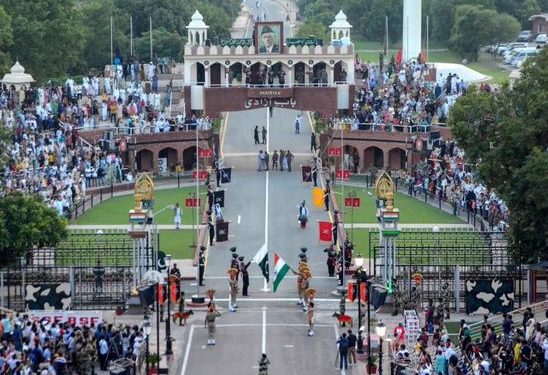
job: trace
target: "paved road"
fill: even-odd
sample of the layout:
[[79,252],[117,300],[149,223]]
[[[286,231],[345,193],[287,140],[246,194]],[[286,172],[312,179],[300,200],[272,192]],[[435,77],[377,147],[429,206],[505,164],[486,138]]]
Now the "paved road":
[[[259,149],[270,150],[288,148],[299,156],[298,160],[305,162],[313,156],[309,151],[310,125],[306,125],[300,134],[294,134],[294,120],[299,111],[274,109],[272,118],[267,117],[267,108],[229,115],[222,145],[225,164],[234,166],[232,182],[221,187],[226,190],[226,206],[223,211],[225,219],[231,221],[229,242],[217,243],[209,248],[206,272],[206,289],[215,288],[217,301],[224,311],[218,322],[217,346],[206,346],[207,338],[203,326],[204,312],[197,312],[185,327],[177,346],[182,359],[177,374],[258,374],[257,361],[264,348],[272,361],[271,372],[291,374],[330,374],[338,372],[334,369],[336,328],[332,313],[338,308],[338,301],[331,293],[336,287],[336,280],[328,277],[323,250],[327,245],[319,243],[316,221],[328,219],[327,213],[320,208],[310,207],[310,226],[303,230],[297,226],[297,205],[304,199],[311,204],[311,186],[301,182],[299,162],[294,163],[293,172],[278,171],[256,172],[256,156]],[[228,313],[228,287],[227,276],[231,255],[229,248],[236,245],[239,254],[249,260],[265,242],[268,247],[271,266],[275,250],[294,268],[297,264],[301,246],[307,247],[313,278],[310,286],[318,290],[316,315],[318,324],[315,337],[308,337],[304,313],[296,304],[296,277],[290,273],[275,295],[272,291],[263,291],[263,279],[258,266],[254,264],[249,267],[251,278],[250,297],[238,301],[239,312]],[[252,133],[254,125],[269,127],[267,145],[254,145]],[[186,288],[191,294],[196,291],[197,286],[193,285]]]
[[[253,16],[253,20],[257,20],[257,16],[263,21],[269,22],[280,21],[284,22],[284,39],[293,36],[290,22],[286,22],[287,12],[286,8],[288,2],[284,0],[259,0],[258,2],[255,0],[245,0],[244,3],[250,10]],[[246,32],[246,37],[252,37],[253,29],[253,22],[250,23]],[[260,5],[257,8],[256,4]]]

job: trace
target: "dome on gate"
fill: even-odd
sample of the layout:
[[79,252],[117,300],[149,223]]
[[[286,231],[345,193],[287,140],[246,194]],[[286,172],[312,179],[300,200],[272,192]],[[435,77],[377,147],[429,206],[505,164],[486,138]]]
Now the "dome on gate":
[[188,29],[206,29],[210,27],[208,26],[207,26],[203,20],[203,16],[201,14],[197,9],[194,14],[193,14],[191,18],[191,22],[185,27]]
[[347,21],[347,17],[341,9],[336,16],[335,20],[330,26],[330,28],[352,28],[352,25]]

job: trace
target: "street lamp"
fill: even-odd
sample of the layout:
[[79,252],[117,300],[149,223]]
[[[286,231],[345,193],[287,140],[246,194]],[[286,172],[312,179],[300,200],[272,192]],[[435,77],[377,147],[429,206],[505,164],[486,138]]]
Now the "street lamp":
[[379,375],[382,375],[382,358],[383,352],[382,354],[383,343],[383,339],[386,334],[386,327],[382,320],[377,324],[376,328],[376,334],[378,335],[379,339]]
[[171,282],[170,277],[171,255],[167,254],[165,257],[165,261],[167,262],[167,272],[168,278],[166,296],[167,294],[167,308],[166,331],[166,355],[172,355],[173,353],[172,347],[171,328],[171,314],[170,310],[171,306],[170,292]]
[[363,333],[362,324],[361,299],[361,285],[362,279],[364,275],[363,264],[365,259],[360,255],[355,258],[355,263],[357,268],[356,271],[356,283],[358,298],[358,331],[357,354],[364,354],[362,331]]
[[148,375],[149,371],[149,337],[151,333],[152,329],[152,326],[151,326],[149,317],[146,314],[144,317],[143,326],[143,330],[145,335],[146,343],[146,351],[145,355],[146,363],[146,374]]

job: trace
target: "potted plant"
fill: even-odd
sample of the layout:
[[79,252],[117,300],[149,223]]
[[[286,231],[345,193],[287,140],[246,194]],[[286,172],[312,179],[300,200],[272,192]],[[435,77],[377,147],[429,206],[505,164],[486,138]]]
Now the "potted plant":
[[159,355],[155,353],[149,355],[149,371],[147,375],[157,375],[158,373],[158,363],[159,363],[161,359]]
[[367,358],[367,373],[371,375],[372,374],[376,374],[377,372],[377,363],[378,357],[375,355],[371,355],[371,356]]

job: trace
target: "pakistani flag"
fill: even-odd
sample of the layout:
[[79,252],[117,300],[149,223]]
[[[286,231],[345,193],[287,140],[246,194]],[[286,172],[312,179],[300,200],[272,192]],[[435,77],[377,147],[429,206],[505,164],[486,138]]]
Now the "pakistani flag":
[[273,291],[276,292],[280,283],[283,279],[289,270],[289,267],[283,259],[276,253],[275,252],[275,256],[274,273],[275,279],[273,283]]
[[268,251],[265,243],[262,247],[261,247],[253,258],[253,262],[257,263],[261,269],[263,275],[266,280],[266,282],[269,282],[269,266]]

